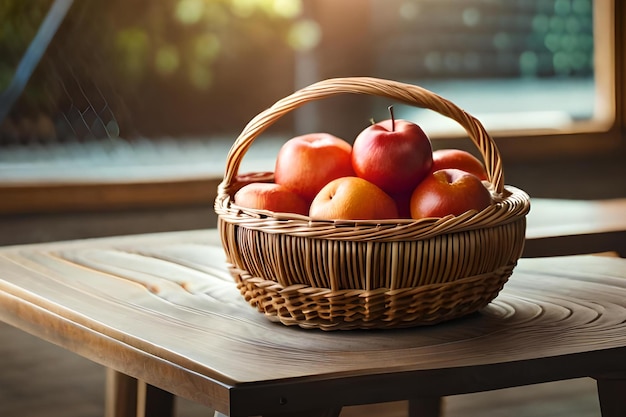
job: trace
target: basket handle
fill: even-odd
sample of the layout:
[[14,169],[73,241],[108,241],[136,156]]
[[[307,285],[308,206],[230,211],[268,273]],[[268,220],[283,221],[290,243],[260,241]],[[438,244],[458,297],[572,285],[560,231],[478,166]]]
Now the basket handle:
[[255,139],[270,126],[285,114],[311,101],[326,98],[343,93],[366,94],[390,98],[407,104],[432,110],[454,120],[464,128],[472,141],[481,153],[489,179],[495,193],[501,195],[504,190],[504,181],[500,154],[493,140],[482,125],[477,119],[447,100],[430,91],[418,86],[399,82],[369,77],[346,77],[328,79],[315,83],[279,100],[273,105],[257,115],[248,123],[233,144],[227,156],[224,179],[217,189],[219,194],[228,194],[237,174],[243,157]]

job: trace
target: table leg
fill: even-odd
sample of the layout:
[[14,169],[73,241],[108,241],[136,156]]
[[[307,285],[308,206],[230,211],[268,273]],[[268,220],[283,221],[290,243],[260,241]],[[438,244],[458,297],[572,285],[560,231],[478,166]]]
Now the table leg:
[[443,399],[440,397],[423,397],[409,400],[409,417],[439,417],[441,413],[442,403]]
[[105,417],[136,417],[137,407],[137,380],[107,367],[106,375]]
[[168,392],[140,381],[134,378],[109,368],[106,375],[106,394],[105,417],[174,417],[174,395]]
[[621,417],[626,416],[626,377],[622,378],[605,378],[607,379],[600,378],[596,379],[597,383],[601,413],[602,417]]
[[138,386],[137,417],[174,417],[174,402],[175,396],[169,392],[148,384],[142,381],[139,381]]

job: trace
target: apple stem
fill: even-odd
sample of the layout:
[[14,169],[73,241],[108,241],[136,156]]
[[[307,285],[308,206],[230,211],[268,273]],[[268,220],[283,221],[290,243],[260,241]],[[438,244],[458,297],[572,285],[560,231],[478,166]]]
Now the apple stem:
[[393,106],[394,105],[390,105],[388,108],[390,114],[391,120],[391,131],[394,132],[395,132],[395,120]]

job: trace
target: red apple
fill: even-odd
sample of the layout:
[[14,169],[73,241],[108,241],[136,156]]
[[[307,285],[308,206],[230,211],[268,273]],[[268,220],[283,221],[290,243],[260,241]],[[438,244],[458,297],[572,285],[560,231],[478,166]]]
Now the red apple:
[[370,220],[393,219],[398,218],[397,208],[394,200],[381,189],[372,183],[359,177],[342,177],[332,181],[322,188],[311,203],[309,216],[317,219]]
[[412,191],[430,170],[432,163],[432,147],[429,138],[417,124],[403,120],[395,120],[393,118],[376,123],[366,128],[358,135],[353,144],[352,163],[355,173],[360,177],[372,182],[390,194],[399,194]]
[[247,208],[260,209],[283,213],[292,213],[304,215],[308,215],[309,206],[308,202],[301,196],[287,188],[281,185],[273,183],[264,183],[256,182],[245,185],[234,194],[234,203],[239,206]]
[[344,140],[328,133],[312,133],[289,139],[280,149],[277,156],[275,168],[275,182],[282,185],[303,196],[306,200],[311,201],[326,184],[337,178],[348,176],[354,176],[351,161],[352,146]]
[[411,191],[401,193],[392,195],[391,196],[394,200],[396,202],[399,218],[406,219],[410,219],[411,217],[410,206],[410,202],[412,193],[412,189]]
[[440,149],[433,152],[433,161],[431,171],[433,172],[442,169],[453,168],[462,170],[474,174],[482,180],[487,180],[488,178],[485,167],[481,161],[469,152],[458,149]]
[[477,176],[458,169],[443,169],[431,173],[424,178],[412,193],[410,204],[412,218],[417,219],[432,217],[444,217],[448,215],[457,216],[469,210],[482,210],[492,203],[491,193]]

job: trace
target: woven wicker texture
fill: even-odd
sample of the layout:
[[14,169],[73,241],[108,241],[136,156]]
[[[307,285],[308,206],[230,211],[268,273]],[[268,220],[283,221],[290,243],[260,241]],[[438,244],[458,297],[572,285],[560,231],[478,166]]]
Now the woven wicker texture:
[[[526,216],[530,208],[528,195],[515,187],[505,186],[500,155],[494,142],[478,120],[447,100],[421,87],[393,81],[362,77],[324,80],[285,97],[251,120],[236,140],[228,155],[224,179],[219,187],[215,204],[222,241],[233,277],[246,300],[271,319],[290,325],[328,330],[364,328],[395,328],[437,323],[476,312],[495,298],[507,280],[521,255],[525,238]],[[231,200],[235,192],[249,181],[272,181],[272,173],[259,173],[242,179],[238,173],[242,159],[252,143],[263,131],[284,115],[308,102],[346,93],[377,95],[437,112],[456,121],[463,127],[482,155],[495,204],[479,212],[471,211],[460,216],[421,220],[395,219],[374,222],[365,220],[351,221],[314,220],[306,216],[237,207]]]

